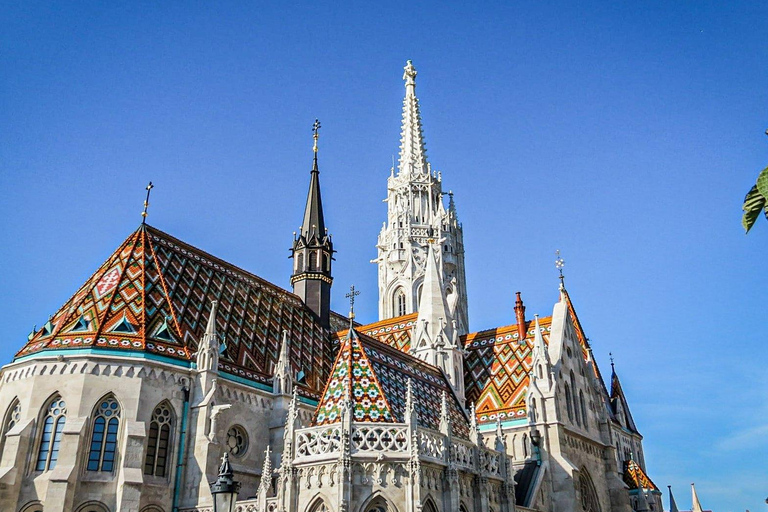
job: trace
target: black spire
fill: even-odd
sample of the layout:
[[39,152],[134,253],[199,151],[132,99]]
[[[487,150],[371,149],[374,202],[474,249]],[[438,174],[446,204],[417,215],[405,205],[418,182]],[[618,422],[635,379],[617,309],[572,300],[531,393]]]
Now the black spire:
[[332,283],[331,264],[333,253],[333,245],[325,226],[320,190],[318,162],[318,132],[321,124],[316,119],[313,125],[313,164],[310,176],[310,185],[306,203],[303,223],[297,237],[294,232],[294,242],[291,249],[294,262],[291,282],[295,294],[299,296],[309,308],[317,314],[323,326],[330,327],[330,288]]
[[316,118],[313,128],[313,137],[314,141],[313,152],[313,166],[311,172],[310,183],[301,230],[301,235],[308,240],[315,236],[321,239],[326,236],[319,180],[318,155],[318,147],[317,143],[319,134],[320,123]]

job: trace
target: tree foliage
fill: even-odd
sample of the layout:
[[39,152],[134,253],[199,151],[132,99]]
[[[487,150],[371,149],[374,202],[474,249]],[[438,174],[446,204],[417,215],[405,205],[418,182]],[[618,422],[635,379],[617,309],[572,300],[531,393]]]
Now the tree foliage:
[[756,183],[747,194],[742,208],[744,212],[742,220],[742,225],[748,234],[762,210],[767,220],[768,218],[768,166],[759,175]]

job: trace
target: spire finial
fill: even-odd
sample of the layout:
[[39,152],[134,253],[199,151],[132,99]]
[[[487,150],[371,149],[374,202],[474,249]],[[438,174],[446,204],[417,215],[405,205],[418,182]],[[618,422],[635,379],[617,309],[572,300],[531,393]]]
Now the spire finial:
[[557,257],[555,261],[555,268],[559,271],[560,287],[562,290],[564,287],[564,277],[563,270],[565,263],[564,259],[561,257],[561,253],[559,249],[556,249],[556,255]]
[[353,284],[350,288],[350,292],[344,296],[349,299],[350,305],[350,312],[349,316],[350,322],[350,329],[354,318],[354,307],[355,297],[361,293],[358,291],[356,291]]
[[406,88],[413,90],[415,87],[415,79],[417,75],[417,71],[413,65],[411,60],[407,60],[406,66],[404,68],[404,72],[403,79],[406,84]]
[[144,206],[142,214],[142,224],[146,224],[146,218],[148,214],[149,199],[151,190],[154,186],[152,182],[150,181],[146,187],[147,193],[146,198],[144,202]]
[[315,120],[313,124],[313,139],[314,143],[313,146],[313,151],[316,155],[318,151],[318,146],[319,130],[321,126],[321,125],[318,119],[315,119]]
[[612,370],[612,372],[616,373],[615,372],[614,358],[612,352],[609,352],[609,356],[611,364]]

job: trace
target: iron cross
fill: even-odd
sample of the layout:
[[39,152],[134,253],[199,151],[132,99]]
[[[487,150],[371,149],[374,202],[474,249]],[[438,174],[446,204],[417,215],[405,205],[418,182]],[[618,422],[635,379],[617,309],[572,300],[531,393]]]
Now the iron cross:
[[353,315],[354,307],[355,297],[360,294],[360,291],[356,291],[354,285],[350,286],[350,290],[351,291],[344,296],[349,299],[350,303],[350,314]]
[[154,188],[154,184],[150,181],[146,188],[147,192],[146,198],[144,204],[144,208],[142,214],[142,224],[146,224],[146,218],[148,214],[147,209],[148,211],[150,193],[152,188]]
[[317,143],[319,136],[319,130],[321,126],[321,125],[318,119],[315,119],[315,121],[313,125],[313,136],[314,144],[313,149],[316,154],[318,148]]

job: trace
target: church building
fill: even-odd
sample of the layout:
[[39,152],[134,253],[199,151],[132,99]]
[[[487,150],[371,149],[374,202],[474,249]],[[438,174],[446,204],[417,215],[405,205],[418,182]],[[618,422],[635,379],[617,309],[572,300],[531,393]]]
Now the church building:
[[303,222],[292,243],[291,292],[143,222],[63,305],[29,335],[12,361],[0,369],[0,510],[14,512],[212,512],[211,484],[221,472],[240,483],[237,512],[567,512],[662,511],[661,494],[647,474],[641,435],[612,363],[610,381],[604,380],[563,279],[552,284],[553,309],[549,316],[528,315],[520,292],[511,306],[509,324],[473,332],[469,319],[463,232],[452,191],[443,192],[443,175],[431,167],[426,155],[414,66],[409,60],[404,69],[405,90],[399,160],[385,183],[387,212],[376,242],[379,300],[379,321],[363,324],[330,308],[335,248],[323,213],[318,156],[319,122],[315,122],[313,157]]

